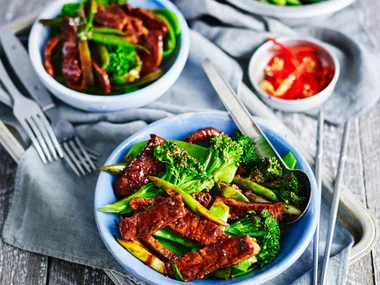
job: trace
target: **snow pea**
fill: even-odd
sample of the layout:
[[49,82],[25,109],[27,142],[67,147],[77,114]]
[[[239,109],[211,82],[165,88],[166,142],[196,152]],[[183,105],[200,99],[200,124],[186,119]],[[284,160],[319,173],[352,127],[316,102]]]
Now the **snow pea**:
[[118,175],[128,166],[127,163],[123,162],[124,163],[119,163],[115,164],[107,165],[100,167],[99,170],[108,172],[112,174]]
[[77,16],[79,8],[80,8],[81,4],[80,2],[75,2],[71,3],[67,3],[63,4],[61,12],[62,16],[66,16],[73,17]]
[[157,238],[158,241],[165,247],[176,254],[180,256],[183,256],[190,251],[185,247],[179,244],[166,239],[161,238]]
[[220,182],[217,185],[219,192],[220,190],[220,195],[226,198],[234,199],[236,200],[245,202],[249,202],[249,199],[240,191],[224,183]]

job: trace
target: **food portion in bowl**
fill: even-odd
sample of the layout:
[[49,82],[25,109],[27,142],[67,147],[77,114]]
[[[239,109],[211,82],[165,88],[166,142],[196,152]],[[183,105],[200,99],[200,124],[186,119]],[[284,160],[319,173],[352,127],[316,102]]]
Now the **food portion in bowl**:
[[279,99],[292,100],[296,100],[308,98],[317,94],[326,88],[333,79],[335,70],[333,66],[323,63],[319,58],[315,47],[311,46],[301,46],[287,47],[273,38],[269,38],[277,47],[270,50],[275,54],[269,61],[264,70],[264,77],[259,86],[269,95]]
[[[303,195],[303,189],[296,177],[283,175],[283,170],[276,158],[268,156],[259,157],[255,150],[253,141],[239,132],[233,138],[211,127],[189,135],[181,141],[167,140],[153,134],[148,141],[139,142],[133,146],[125,157],[125,162],[102,167],[102,171],[107,171],[117,176],[114,185],[115,195],[120,199],[97,210],[106,213],[116,213],[120,215],[118,242],[134,256],[160,273],[182,281],[188,281],[201,278],[228,279],[242,275],[271,263],[280,251],[281,223],[301,214],[307,205],[307,200]],[[297,161],[290,151],[283,158],[289,167],[295,167]]]
[[271,4],[279,6],[296,6],[313,4],[322,2],[327,0],[256,0],[256,1],[264,3]]
[[53,19],[41,19],[40,23],[50,27],[50,38],[44,49],[44,64],[46,71],[58,81],[71,89],[91,94],[107,95],[114,94],[123,94],[135,91],[161,77],[163,72],[159,67],[176,51],[177,39],[181,32],[176,14],[167,9],[160,9],[150,10],[133,7],[123,1],[101,0],[85,0],[81,2],[65,3],[62,7],[61,14]]

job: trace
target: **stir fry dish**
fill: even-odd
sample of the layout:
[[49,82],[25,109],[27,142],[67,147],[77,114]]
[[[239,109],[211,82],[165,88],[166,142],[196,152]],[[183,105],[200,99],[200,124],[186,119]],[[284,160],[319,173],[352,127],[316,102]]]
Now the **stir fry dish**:
[[68,3],[64,4],[60,15],[54,19],[41,19],[40,23],[50,26],[50,38],[44,49],[44,65],[47,72],[59,82],[74,90],[86,93],[102,95],[111,94],[122,94],[135,91],[161,77],[164,73],[160,68],[161,64],[166,61],[175,50],[177,45],[177,38],[181,33],[179,24],[176,14],[169,10],[165,9],[148,10],[140,8],[135,8],[125,2],[117,3],[111,0],[83,0],[82,2]]
[[323,64],[318,57],[315,47],[307,46],[287,47],[270,37],[269,40],[273,41],[277,47],[271,50],[275,54],[268,63],[264,71],[264,80],[260,83],[260,87],[268,94],[279,99],[292,100],[297,100],[312,97],[327,87],[332,80],[334,76],[335,71],[333,66]]
[[276,5],[281,6],[296,6],[312,4],[318,3],[326,0],[256,0],[259,2]]
[[[302,187],[296,176],[283,176],[283,168],[275,157],[259,157],[255,150],[254,141],[238,132],[233,138],[213,128],[206,128],[189,135],[181,141],[167,140],[152,133],[150,140],[134,144],[122,163],[104,166],[100,169],[116,175],[114,190],[119,200],[114,203],[101,207],[98,211],[106,213],[116,213],[120,215],[117,240],[126,250],[150,267],[167,276],[183,281],[205,278],[229,279],[242,275],[271,263],[280,252],[281,226],[284,221],[299,216],[306,207],[307,199],[302,196]],[[283,159],[289,167],[294,167],[297,162],[292,153],[287,153]]]

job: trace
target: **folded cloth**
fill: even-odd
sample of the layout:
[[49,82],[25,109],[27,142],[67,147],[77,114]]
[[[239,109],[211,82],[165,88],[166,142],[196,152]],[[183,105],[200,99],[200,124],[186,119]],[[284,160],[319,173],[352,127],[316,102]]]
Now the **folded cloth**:
[[[274,19],[259,20],[219,2],[209,0],[185,1],[179,0],[175,2],[189,19],[193,29],[191,33],[191,47],[188,61],[179,79],[167,93],[157,101],[144,108],[111,113],[94,114],[81,111],[60,103],[59,112],[67,119],[78,125],[77,130],[85,145],[102,154],[97,164],[101,165],[116,146],[125,139],[151,122],[182,112],[216,109],[222,110],[223,106],[200,66],[200,60],[208,56],[218,67],[234,89],[238,91],[247,61],[254,48],[263,41],[266,35],[295,33]],[[22,157],[17,173],[14,197],[2,234],[6,242],[23,249],[95,267],[117,271],[139,283],[137,279],[129,275],[114,259],[103,244],[96,227],[93,214],[93,199],[97,173],[81,178],[76,177],[63,161],[58,161],[48,165],[43,165],[35,150],[31,146]],[[341,116],[334,116],[327,106],[334,103],[326,103],[326,111],[331,122],[338,123],[344,122],[349,116],[356,115],[369,108],[371,103],[365,91],[369,78],[375,78],[374,60],[367,61],[371,51],[366,52],[362,45],[374,47],[366,35],[357,35],[360,31],[353,28],[359,26],[357,9],[349,8],[334,16],[350,19],[350,38],[338,32],[328,31],[321,28],[305,28],[296,32],[309,33],[319,37],[337,34],[344,43],[334,45],[352,49],[345,54],[359,57],[345,67],[359,87],[342,78],[339,85],[347,84],[344,90],[352,90],[345,96],[338,90],[333,97],[343,105],[349,106]],[[350,249],[353,243],[352,237],[339,222],[334,237],[334,242],[327,284],[345,284]],[[267,284],[310,284],[312,261],[312,252],[310,246],[297,262],[288,270]],[[324,240],[328,216],[327,205],[323,204],[321,221],[321,240]],[[225,25],[221,26],[212,26],[198,20],[204,16],[218,18]],[[9,122],[13,120],[9,109],[0,106],[0,116]],[[371,90],[371,97],[377,96],[375,90]],[[359,69],[369,77],[360,76]],[[244,32],[244,40],[240,39],[240,32]],[[372,88],[377,88],[375,81],[371,83]],[[346,27],[337,25],[341,32]],[[338,110],[342,110],[339,105],[334,107]],[[199,13],[198,6],[204,9]],[[321,242],[321,255],[324,246]],[[348,61],[353,58],[344,58]]]

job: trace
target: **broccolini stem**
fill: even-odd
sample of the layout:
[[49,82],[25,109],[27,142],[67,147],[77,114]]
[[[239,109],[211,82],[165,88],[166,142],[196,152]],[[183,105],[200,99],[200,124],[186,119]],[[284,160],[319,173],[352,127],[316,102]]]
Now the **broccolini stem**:
[[236,175],[232,182],[238,186],[239,187],[246,190],[250,190],[256,194],[264,197],[273,202],[278,202],[279,200],[278,196],[271,190],[250,180],[251,179],[242,178]]

